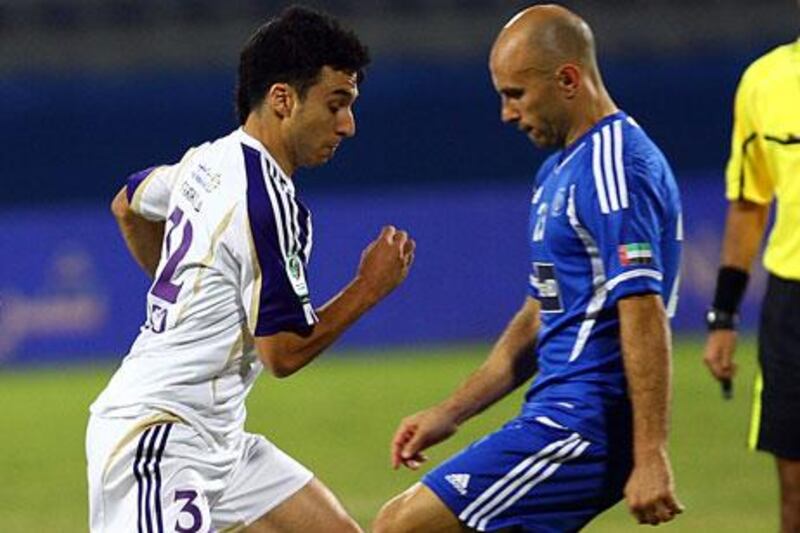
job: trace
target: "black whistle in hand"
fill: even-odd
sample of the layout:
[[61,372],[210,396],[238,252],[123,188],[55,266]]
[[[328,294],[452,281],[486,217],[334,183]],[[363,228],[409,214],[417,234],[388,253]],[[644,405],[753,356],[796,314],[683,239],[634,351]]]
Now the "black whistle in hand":
[[728,400],[732,399],[733,395],[733,381],[729,378],[725,378],[720,381],[721,386],[722,396],[724,400]]

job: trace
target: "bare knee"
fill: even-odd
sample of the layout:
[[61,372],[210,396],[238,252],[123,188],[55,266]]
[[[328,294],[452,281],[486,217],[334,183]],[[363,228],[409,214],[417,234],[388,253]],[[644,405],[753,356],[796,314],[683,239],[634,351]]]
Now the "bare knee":
[[295,521],[289,524],[285,523],[277,524],[266,516],[251,525],[244,530],[244,533],[274,533],[290,531],[307,531],[312,530],[327,533],[363,533],[363,531],[357,523],[347,514],[328,515],[324,521],[315,520],[307,521]]
[[275,508],[264,515],[246,529],[246,533],[283,533],[297,531],[313,531],[321,533],[363,533],[360,528],[329,489],[315,477],[305,486]]
[[329,496],[334,499],[331,506],[331,511],[325,516],[319,518],[318,523],[324,524],[324,526],[316,525],[313,530],[328,533],[363,533],[362,529],[332,494]]
[[373,524],[373,533],[392,533],[406,531],[403,526],[406,509],[404,502],[407,498],[404,494],[400,494],[385,504],[380,510]]
[[373,526],[373,533],[427,533],[433,531],[440,533],[459,533],[464,530],[457,518],[430,489],[418,483],[386,503],[379,512]]
[[363,531],[357,523],[348,515],[338,517],[338,522],[332,527],[331,532],[334,533],[363,533]]
[[[364,533],[361,528],[350,515],[345,512],[327,516],[323,521],[318,521],[313,524],[304,524],[298,529],[305,531],[317,531],[321,533]],[[287,530],[289,531],[294,530],[294,528]]]

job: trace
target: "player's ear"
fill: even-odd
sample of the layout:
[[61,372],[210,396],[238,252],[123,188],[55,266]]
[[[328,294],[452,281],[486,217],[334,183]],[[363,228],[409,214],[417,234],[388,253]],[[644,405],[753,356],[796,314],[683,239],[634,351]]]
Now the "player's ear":
[[267,96],[267,100],[272,111],[280,118],[286,118],[291,115],[295,102],[296,95],[290,85],[283,83],[274,83],[269,89]]
[[569,99],[574,98],[581,83],[581,71],[576,65],[570,64],[565,64],[558,69],[556,73],[556,81],[560,90]]

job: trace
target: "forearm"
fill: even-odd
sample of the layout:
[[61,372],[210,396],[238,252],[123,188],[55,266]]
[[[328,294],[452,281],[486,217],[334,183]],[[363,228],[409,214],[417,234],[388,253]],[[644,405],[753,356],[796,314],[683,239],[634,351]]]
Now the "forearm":
[[633,413],[634,462],[642,461],[652,453],[662,453],[666,447],[668,434],[671,385],[671,343],[668,320],[660,297],[656,295],[627,297],[618,303],[624,366]]
[[150,221],[138,215],[130,209],[125,192],[124,187],[117,195],[112,203],[112,210],[123,238],[129,251],[134,259],[151,278],[154,276],[160,259],[164,230],[164,223]]
[[258,338],[259,352],[264,355],[274,374],[279,377],[285,377],[303,368],[337,340],[343,332],[379,301],[380,296],[358,277],[316,311],[319,321],[308,336],[303,336],[289,332],[283,332],[267,337]]
[[317,310],[319,321],[315,326],[311,335],[305,338],[296,335],[291,351],[295,357],[303,361],[302,366],[318,355],[336,341],[342,334],[346,330],[379,301],[380,297],[358,278],[356,278],[343,289]]
[[729,206],[726,222],[720,263],[712,306],[714,314],[708,314],[709,327],[713,329],[727,329],[735,327],[736,314],[746,289],[753,261],[759,250],[769,214],[769,206],[745,201],[732,201]]
[[398,230],[393,226],[384,226],[380,234],[363,252],[355,278],[338,294],[318,310],[319,321],[308,335],[300,335],[290,332],[280,332],[269,336],[256,338],[257,350],[262,360],[277,377],[285,377],[295,372],[310,362],[329,346],[352,324],[369,309],[393,291],[405,278],[413,261],[415,244],[405,231]]
[[460,424],[492,405],[532,377],[536,370],[536,360],[534,356],[536,337],[539,328],[538,303],[530,298],[525,306],[516,314],[494,346],[485,362],[447,399],[441,405],[450,415],[456,424]]
[[726,221],[721,257],[721,265],[732,267],[749,272],[755,258],[759,251],[769,215],[769,206],[746,201],[734,201],[729,204]]

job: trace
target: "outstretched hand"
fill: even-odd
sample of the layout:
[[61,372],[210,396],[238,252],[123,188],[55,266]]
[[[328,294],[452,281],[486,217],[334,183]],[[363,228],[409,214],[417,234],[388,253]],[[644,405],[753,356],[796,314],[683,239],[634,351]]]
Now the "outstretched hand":
[[665,451],[654,452],[651,458],[641,461],[635,465],[626,485],[625,490],[625,499],[631,512],[640,524],[657,525],[671,520],[683,511],[684,507],[676,498],[670,463]]
[[395,470],[402,465],[410,469],[415,470],[428,459],[422,451],[452,436],[457,430],[457,424],[444,410],[437,406],[407,417],[402,420],[395,433],[391,447],[391,458],[392,466]]

